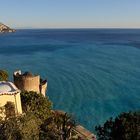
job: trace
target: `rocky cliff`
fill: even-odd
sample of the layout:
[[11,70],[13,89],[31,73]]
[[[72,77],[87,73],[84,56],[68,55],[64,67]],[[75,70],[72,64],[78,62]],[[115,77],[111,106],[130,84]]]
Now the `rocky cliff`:
[[7,26],[1,23],[0,24],[0,33],[11,32],[15,32],[15,30],[10,28],[10,27]]

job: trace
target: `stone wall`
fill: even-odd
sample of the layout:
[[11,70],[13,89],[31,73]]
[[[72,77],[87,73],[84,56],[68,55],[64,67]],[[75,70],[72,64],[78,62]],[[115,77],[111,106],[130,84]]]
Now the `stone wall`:
[[23,74],[22,76],[21,71],[16,71],[13,76],[14,78],[14,83],[17,87],[19,89],[22,91],[34,91],[38,93],[42,93],[45,97],[46,93],[47,86],[47,82],[46,80],[42,82],[40,82],[40,76],[38,75],[27,75],[27,76]]
[[36,91],[38,94],[40,92],[39,88],[40,80],[40,76],[29,77],[23,76],[14,76],[14,82],[17,87],[18,88],[23,91]]
[[46,80],[41,84],[40,85],[40,93],[41,93],[45,96],[46,95],[47,85],[47,81]]

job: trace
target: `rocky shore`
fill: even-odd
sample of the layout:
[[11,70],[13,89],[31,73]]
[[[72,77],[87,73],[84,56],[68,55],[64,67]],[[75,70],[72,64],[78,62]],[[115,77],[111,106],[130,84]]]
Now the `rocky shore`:
[[12,29],[9,27],[1,23],[0,24],[0,33],[13,32],[17,31],[13,29]]

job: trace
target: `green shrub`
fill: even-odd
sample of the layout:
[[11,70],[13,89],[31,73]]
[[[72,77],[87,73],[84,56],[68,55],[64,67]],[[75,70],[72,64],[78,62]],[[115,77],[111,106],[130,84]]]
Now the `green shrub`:
[[103,126],[100,125],[95,128],[97,132],[97,134],[99,138],[99,140],[140,140],[140,113],[138,112],[129,112],[127,113],[123,113],[119,115],[119,116],[114,119],[111,118],[105,122]]
[[32,92],[22,92],[21,95],[21,99],[23,112],[25,112],[25,113],[30,111],[31,112],[43,121],[44,120],[48,118],[51,114],[52,107],[52,103],[49,101],[48,97],[45,97],[41,94],[37,94],[36,92],[30,91]]
[[0,81],[7,81],[8,79],[8,72],[4,70],[0,70]]

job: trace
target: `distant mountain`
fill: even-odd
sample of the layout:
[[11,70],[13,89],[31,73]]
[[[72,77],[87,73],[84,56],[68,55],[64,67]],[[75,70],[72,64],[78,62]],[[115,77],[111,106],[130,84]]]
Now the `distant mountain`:
[[0,33],[11,32],[15,32],[17,30],[12,29],[9,27],[1,23],[0,24]]

